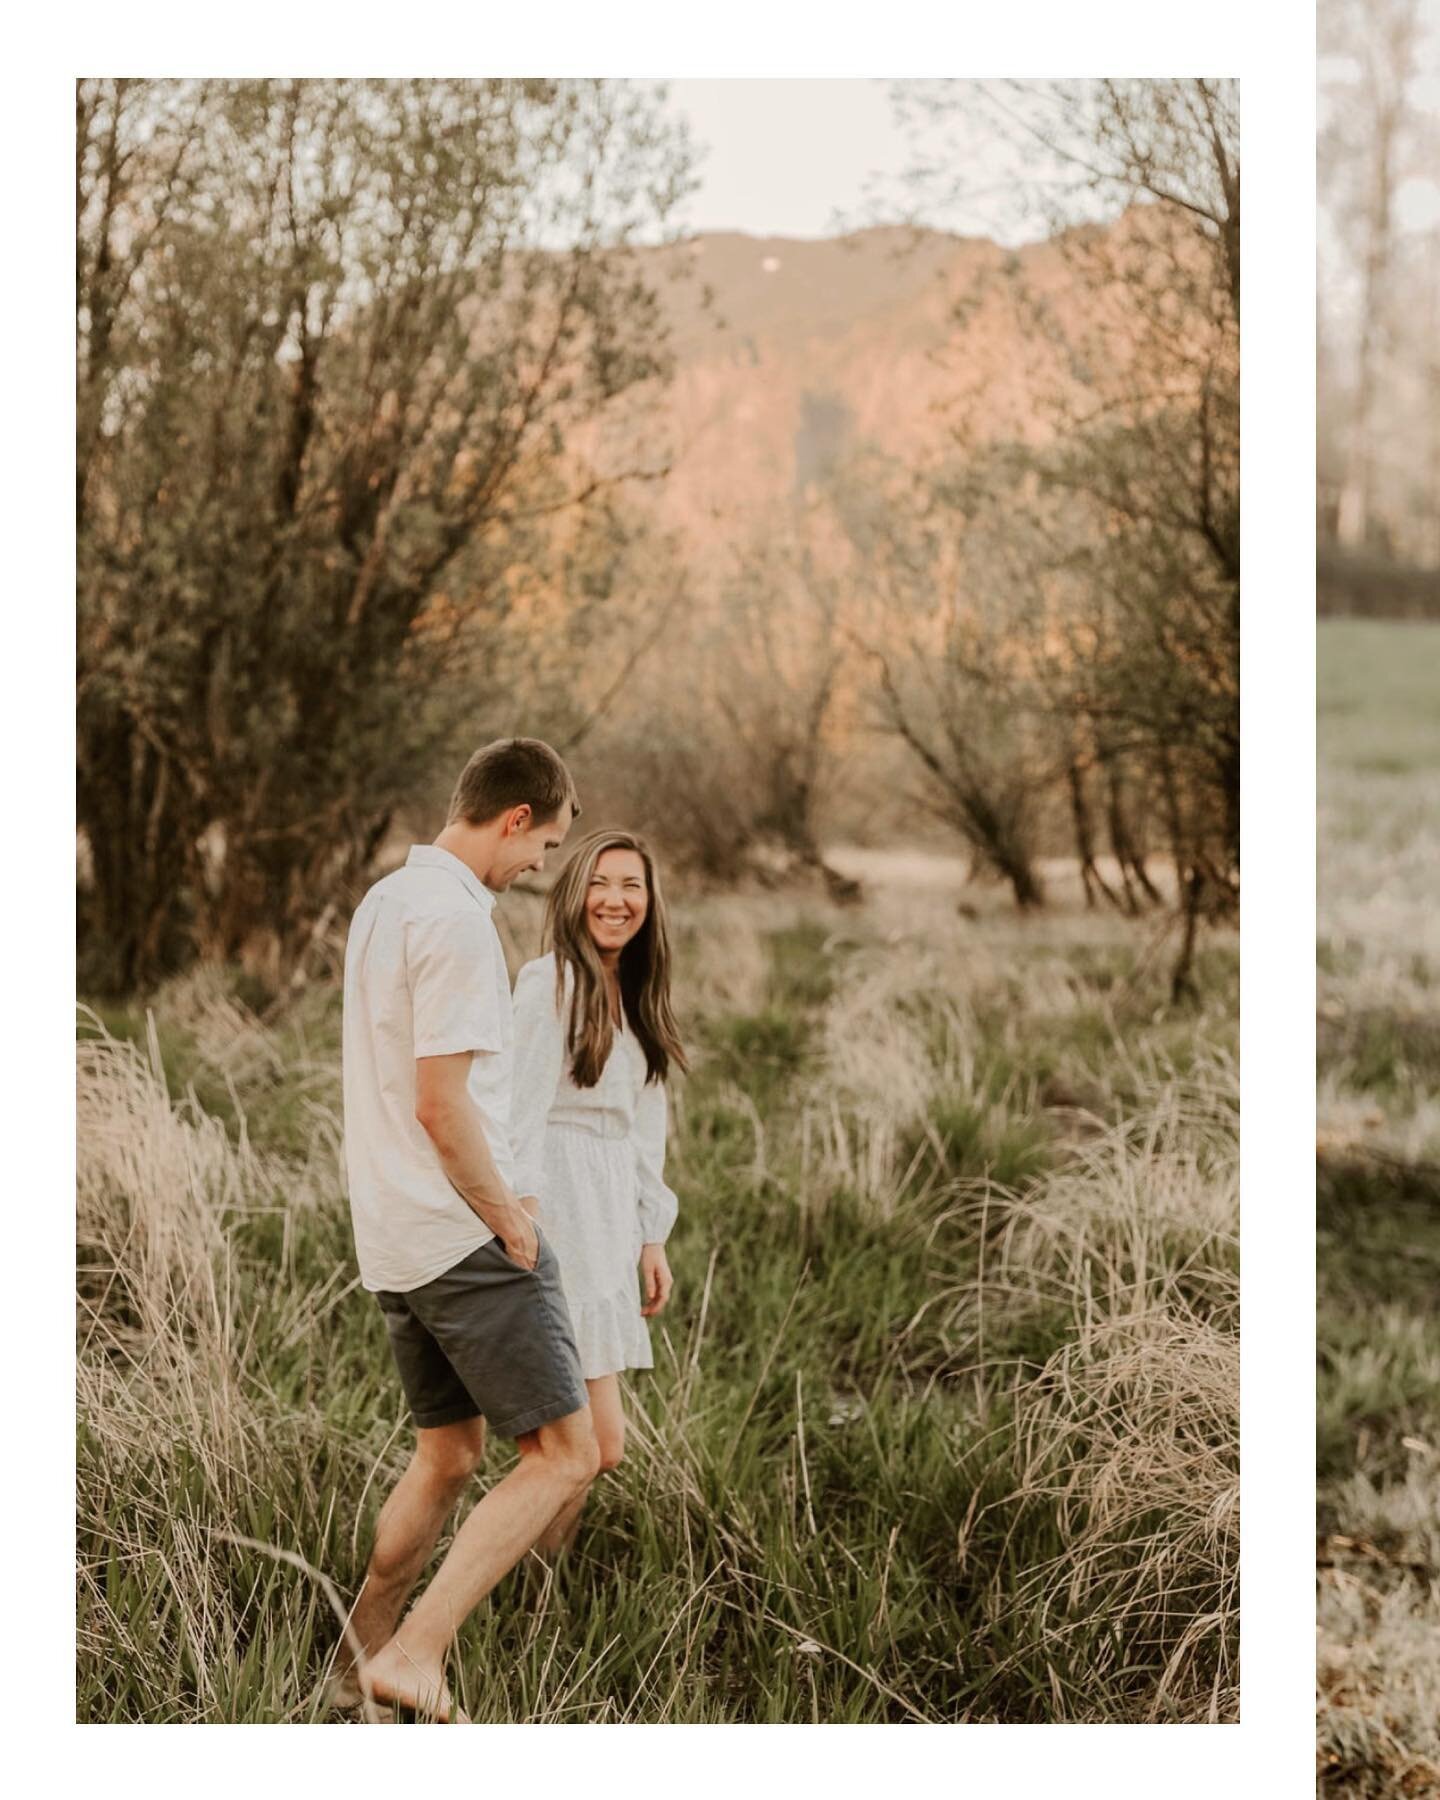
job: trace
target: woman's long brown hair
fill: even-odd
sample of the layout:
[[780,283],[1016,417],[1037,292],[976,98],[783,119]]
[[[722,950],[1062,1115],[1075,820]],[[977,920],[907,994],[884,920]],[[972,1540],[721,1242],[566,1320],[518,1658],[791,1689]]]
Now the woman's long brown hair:
[[671,1064],[689,1071],[670,1002],[671,957],[667,915],[654,858],[647,844],[635,834],[617,830],[593,832],[577,845],[547,896],[542,943],[555,952],[557,1009],[564,1008],[566,970],[574,981],[565,1037],[572,1078],[578,1087],[592,1087],[598,1080],[612,1049],[614,1031],[602,963],[588,927],[586,906],[589,889],[600,855],[613,848],[637,852],[644,863],[648,900],[645,922],[620,953],[618,975],[624,1018],[645,1052],[648,1081],[664,1082]]

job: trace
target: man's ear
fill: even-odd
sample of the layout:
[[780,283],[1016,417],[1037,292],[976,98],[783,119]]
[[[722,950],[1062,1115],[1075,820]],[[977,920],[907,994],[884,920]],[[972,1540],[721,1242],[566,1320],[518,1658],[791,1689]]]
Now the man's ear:
[[527,803],[522,803],[508,813],[505,829],[505,836],[522,834],[530,827],[533,814],[531,806]]

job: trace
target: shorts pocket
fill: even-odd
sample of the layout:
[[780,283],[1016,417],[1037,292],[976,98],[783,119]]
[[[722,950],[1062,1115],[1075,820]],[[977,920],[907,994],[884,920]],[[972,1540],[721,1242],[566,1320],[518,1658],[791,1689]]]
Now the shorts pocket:
[[503,1239],[497,1234],[493,1240],[502,1258],[510,1267],[518,1272],[532,1276],[537,1274],[546,1256],[547,1246],[544,1236],[537,1228],[537,1259],[534,1267],[528,1267],[519,1263],[511,1254]]

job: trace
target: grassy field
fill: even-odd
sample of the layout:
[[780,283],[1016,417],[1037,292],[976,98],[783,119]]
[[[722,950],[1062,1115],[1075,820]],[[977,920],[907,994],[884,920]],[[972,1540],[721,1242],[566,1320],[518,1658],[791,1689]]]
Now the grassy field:
[[[599,1490],[574,1557],[558,1569],[528,1558],[464,1629],[452,1677],[461,1704],[482,1721],[1231,1721],[1238,1712],[1237,954],[1233,936],[1206,943],[1198,1009],[1166,1010],[1166,952],[1153,927],[1082,912],[1071,885],[1050,917],[1020,921],[991,893],[961,892],[955,864],[855,856],[869,896],[857,910],[772,895],[679,905],[678,990],[698,1066],[675,1098],[676,1300],[655,1331],[657,1370],[630,1383],[630,1453]],[[407,1428],[378,1310],[358,1288],[339,1164],[338,995],[317,988],[262,1025],[239,979],[208,971],[138,1007],[84,1015],[79,1048],[79,1717],[88,1720],[318,1720],[321,1684],[381,1500],[407,1457]],[[514,960],[534,952],[539,902],[517,894],[500,907]],[[484,1477],[502,1472],[511,1452],[494,1444]]]
[[1426,1795],[1440,1790],[1440,1157],[1440,658],[1440,625],[1322,621],[1319,632],[1320,843],[1318,1077],[1318,1568],[1319,1764],[1322,1792],[1357,1796]]

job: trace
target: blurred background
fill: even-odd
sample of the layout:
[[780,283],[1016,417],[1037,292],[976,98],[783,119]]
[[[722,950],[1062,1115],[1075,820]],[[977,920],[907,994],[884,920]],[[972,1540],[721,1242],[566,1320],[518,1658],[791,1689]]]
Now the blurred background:
[[[628,1456],[596,1495],[576,1558],[559,1573],[529,1560],[464,1630],[451,1685],[481,1719],[689,1721],[1226,1721],[1238,1716],[1239,135],[1233,82],[119,82],[77,87],[79,1150],[79,1702],[85,1719],[318,1720],[338,1623],[409,1438],[376,1307],[358,1290],[341,1158],[339,973],[350,912],[367,884],[440,828],[456,772],[477,744],[508,732],[544,736],[569,758],[590,824],[637,826],[653,838],[673,906],[676,1000],[694,1071],[671,1091],[675,1298],[654,1331],[656,1370],[627,1384]],[[509,892],[496,915],[512,970],[539,951],[543,882]]]
[[1318,368],[1317,519],[1321,612],[1440,614],[1440,62],[1431,0],[1385,0],[1376,7],[1324,0],[1318,13]]
[[1317,492],[1318,702],[1318,1382],[1319,1782],[1326,1793],[1375,1796],[1440,1789],[1440,1337],[1435,1324],[1440,1281],[1440,933],[1434,902],[1440,875],[1440,12],[1433,0],[1321,1],[1318,37],[1318,397]]

